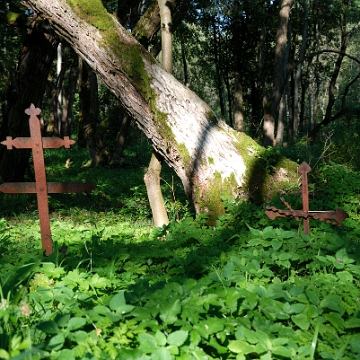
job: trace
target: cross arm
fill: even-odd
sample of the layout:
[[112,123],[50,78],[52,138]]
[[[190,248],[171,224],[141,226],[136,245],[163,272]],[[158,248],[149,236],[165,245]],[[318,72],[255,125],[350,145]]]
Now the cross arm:
[[[79,193],[84,192],[90,194],[96,187],[94,184],[88,181],[87,183],[75,182],[68,183],[56,182],[47,182],[47,191],[49,194],[54,193]],[[33,193],[37,193],[36,184],[35,182],[5,182],[0,185],[0,192],[7,193],[7,194],[24,193],[30,194]]]
[[338,224],[347,218],[348,218],[348,214],[342,209],[338,209],[335,211],[310,211],[296,210],[290,209],[292,210],[286,210],[278,209],[272,206],[266,206],[266,215],[272,220],[278,217],[293,217],[297,220],[302,219],[307,219],[311,218],[316,220],[329,221],[333,220]]
[[[11,136],[7,136],[5,141],[3,141],[0,143],[7,147],[8,150],[12,150],[14,147],[18,149],[32,148],[34,144],[34,140],[30,137],[17,137],[13,139]],[[51,148],[59,148],[61,147],[70,148],[71,145],[75,144],[75,140],[70,140],[67,135],[64,139],[56,137],[46,137],[42,138],[42,144],[44,149]]]

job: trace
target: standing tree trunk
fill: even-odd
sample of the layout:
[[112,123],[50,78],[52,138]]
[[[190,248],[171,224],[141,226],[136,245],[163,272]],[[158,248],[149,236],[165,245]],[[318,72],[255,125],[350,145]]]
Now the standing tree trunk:
[[286,94],[285,91],[280,101],[279,107],[279,111],[277,127],[276,136],[276,146],[278,147],[282,147],[283,145],[284,130],[286,113]]
[[241,13],[239,1],[235,1],[233,7],[234,13],[232,17],[233,48],[234,68],[235,72],[234,77],[235,77],[234,82],[234,122],[233,126],[236,131],[243,132],[244,130],[244,112],[243,99],[242,70],[243,64],[242,60],[243,54],[243,38],[242,34],[245,32],[242,25],[243,19]]
[[51,89],[51,95],[52,111],[51,111],[45,128],[45,132],[46,136],[54,136],[59,137],[61,128],[62,108],[62,91],[65,74],[67,66],[67,59],[65,56],[65,62],[63,62],[62,45],[60,42],[57,47],[56,72],[56,78],[54,82],[50,80],[52,80],[49,75],[49,81]]
[[217,87],[219,98],[219,99],[221,114],[222,119],[225,119],[226,110],[225,108],[224,93],[223,82],[222,78],[220,61],[221,47],[220,35],[217,28],[215,18],[213,18],[215,17],[211,18],[211,23],[213,39],[212,38],[213,44],[213,50],[215,69],[216,73]]
[[128,113],[124,113],[124,109],[120,106],[119,107],[119,111],[121,118],[121,125],[119,131],[117,135],[115,147],[111,159],[111,164],[114,165],[120,164],[123,151],[125,146],[125,142],[131,122],[131,118]]
[[54,135],[59,137],[61,129],[62,113],[62,105],[63,107],[62,98],[62,93],[63,81],[65,74],[66,69],[66,65],[64,64],[63,63],[63,47],[61,43],[59,43],[57,49],[57,76],[60,81],[58,81],[58,88],[59,90],[57,95],[56,108],[56,120],[54,130]]
[[303,0],[302,4],[304,13],[303,28],[302,38],[301,42],[299,58],[299,62],[295,70],[293,92],[294,90],[293,97],[293,110],[292,117],[293,115],[291,134],[292,132],[293,138],[290,140],[297,140],[298,131],[300,122],[300,115],[299,98],[301,77],[303,61],[305,54],[307,38],[308,16],[307,0]]
[[180,40],[181,46],[181,54],[183,67],[184,77],[184,85],[188,87],[190,85],[189,81],[189,77],[187,61],[186,55],[185,44],[183,37],[182,36]]
[[[155,227],[160,227],[169,223],[169,221],[161,189],[160,181],[161,181],[162,157],[154,151],[153,152],[148,169],[144,177],[144,181],[146,186],[149,201],[152,212],[154,224]],[[161,24],[162,63],[163,67],[168,73],[172,74],[172,20],[171,15],[172,9],[170,8],[171,4],[166,0],[158,0],[160,10]]]
[[228,105],[228,118],[229,116],[228,122],[230,126],[234,128],[234,124],[232,111],[233,107],[232,102],[231,83],[229,73],[229,69],[227,69],[225,70],[224,79],[227,95]]
[[98,93],[98,86],[97,77],[93,70],[87,63],[80,59],[79,62],[79,90],[80,110],[79,117],[78,140],[78,146],[81,148],[87,148],[90,154],[92,165],[98,165],[102,163],[101,157],[99,156],[100,152],[96,148],[95,134],[99,116]]
[[264,129],[263,146],[274,146],[274,141],[275,119],[277,115],[280,102],[283,95],[286,82],[287,72],[287,67],[288,51],[287,40],[288,24],[292,0],[282,0],[279,16],[279,22],[277,30],[275,53],[275,65],[274,84],[271,104],[271,108],[267,105],[265,109],[264,122]]
[[[264,25],[261,30],[257,48],[258,61],[257,66],[258,70],[259,86],[255,83],[253,87],[252,96],[252,103],[254,108],[254,104],[257,104],[257,88],[259,88],[259,94],[261,91],[261,97],[263,113],[264,118],[269,106],[268,103],[266,87],[266,79],[264,65],[265,67],[264,60],[264,50],[263,52],[267,31],[267,29]],[[258,130],[261,126],[262,121],[254,122],[254,132],[256,136]],[[256,118],[256,114],[252,119]]]
[[[11,98],[8,99],[7,111],[1,124],[0,133],[0,141],[4,140],[8,136],[16,137],[19,136],[29,136],[29,117],[24,112],[32,103],[37,107],[41,107],[42,100],[45,90],[50,69],[56,54],[56,50],[58,42],[53,35],[33,29],[27,34],[22,48],[18,65],[17,81]],[[30,154],[29,150],[19,149],[7,150],[5,146],[0,146],[0,177],[5,181],[22,181],[27,167]]]
[[[73,48],[97,73],[105,84],[121,101],[124,106],[136,121],[139,127],[149,139],[155,149],[175,171],[181,180],[187,195],[192,199],[197,212],[206,211],[213,220],[225,210],[221,201],[221,196],[235,196],[252,193],[255,184],[258,196],[257,200],[264,200],[273,194],[279,184],[271,179],[264,168],[252,166],[260,160],[254,156],[263,150],[251,139],[244,134],[235,131],[218,119],[210,107],[195,94],[162,68],[142,46],[101,5],[100,0],[96,2],[95,12],[87,0],[78,0],[76,8],[69,6],[65,0],[54,0],[50,3],[46,0],[20,0],[23,4],[48,20],[54,30],[68,41]],[[296,164],[283,160],[280,165],[287,168],[288,174],[286,182],[296,178]],[[262,182],[251,183],[260,177]]]
[[61,137],[70,136],[71,132],[71,128],[73,117],[73,110],[72,110],[74,102],[79,73],[79,65],[78,56],[72,52],[70,48],[66,48],[66,53],[68,58],[69,66],[69,71],[67,85],[63,90],[63,104],[61,124]]

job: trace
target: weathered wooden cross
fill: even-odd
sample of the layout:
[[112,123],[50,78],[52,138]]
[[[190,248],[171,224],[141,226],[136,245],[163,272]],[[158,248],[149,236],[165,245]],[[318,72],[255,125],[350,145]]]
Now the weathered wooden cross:
[[266,206],[266,215],[272,220],[278,217],[292,217],[298,220],[303,219],[304,233],[309,235],[309,218],[327,222],[335,225],[339,225],[342,221],[348,218],[348,214],[340,208],[335,211],[309,211],[308,183],[307,174],[311,171],[311,167],[304,161],[298,168],[298,172],[302,174],[302,196],[303,210],[293,210],[289,204],[282,198],[281,199],[288,209],[286,210],[278,209],[272,206]]
[[82,192],[90,193],[96,186],[90,182],[86,183],[71,183],[47,182],[46,177],[43,148],[59,148],[63,146],[67,149],[76,142],[66,137],[63,139],[56,137],[42,137],[40,122],[37,116],[42,112],[32,104],[25,111],[29,116],[30,137],[18,137],[14,139],[8,137],[0,143],[5,145],[9,151],[14,147],[20,149],[31,148],[33,157],[35,178],[35,182],[24,182],[4,183],[0,185],[0,191],[4,193],[37,193],[38,210],[40,222],[41,237],[42,241],[42,246],[48,256],[53,251],[49,216],[48,197],[48,193],[59,193]]

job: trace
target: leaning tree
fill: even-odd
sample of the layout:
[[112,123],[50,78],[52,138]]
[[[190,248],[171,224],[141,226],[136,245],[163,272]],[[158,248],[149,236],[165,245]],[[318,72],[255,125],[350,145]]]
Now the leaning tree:
[[48,22],[51,29],[83,58],[122,103],[151,142],[156,152],[160,154],[180,178],[187,195],[192,199],[197,212],[206,211],[214,218],[222,211],[221,196],[252,196],[258,200],[263,200],[273,193],[279,180],[289,181],[294,175],[296,165],[284,159],[272,165],[273,173],[268,175],[261,156],[262,148],[243,133],[238,133],[218,119],[210,107],[195,94],[166,71],[162,67],[112,15],[107,12],[100,0],[21,0],[22,4],[29,8],[39,20]]

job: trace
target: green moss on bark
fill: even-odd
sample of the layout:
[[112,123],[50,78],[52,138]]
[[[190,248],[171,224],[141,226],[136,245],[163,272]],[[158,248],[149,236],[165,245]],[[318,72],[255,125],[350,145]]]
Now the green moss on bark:
[[215,114],[216,113],[214,113],[210,111],[209,110],[206,115],[209,122],[213,125],[217,125],[218,123],[218,119]]
[[[142,47],[138,44],[132,44],[126,43],[119,38],[113,16],[107,12],[100,0],[67,0],[69,4],[79,17],[91,25],[98,29],[102,37],[102,45],[110,49],[117,57],[121,64],[123,70],[131,80],[133,84],[142,95],[146,101],[150,101],[154,96],[152,89],[150,87],[150,79],[145,68],[143,57],[145,54]],[[150,53],[146,56],[150,57]]]
[[241,192],[248,194],[254,202],[259,203],[267,202],[278,193],[289,187],[297,181],[297,169],[298,165],[294,162],[278,154],[275,149],[270,151],[257,144],[252,138],[243,133],[238,133],[234,131],[235,140],[234,145],[237,149],[242,157],[246,167],[245,181]]
[[234,174],[231,174],[228,178],[223,179],[220,172],[215,172],[212,180],[208,181],[205,187],[200,188],[199,186],[196,187],[195,192],[195,196],[198,206],[201,211],[206,211],[208,215],[208,221],[209,225],[214,225],[216,221],[219,216],[225,214],[225,209],[222,201],[222,197],[234,197],[237,192],[238,186]]

